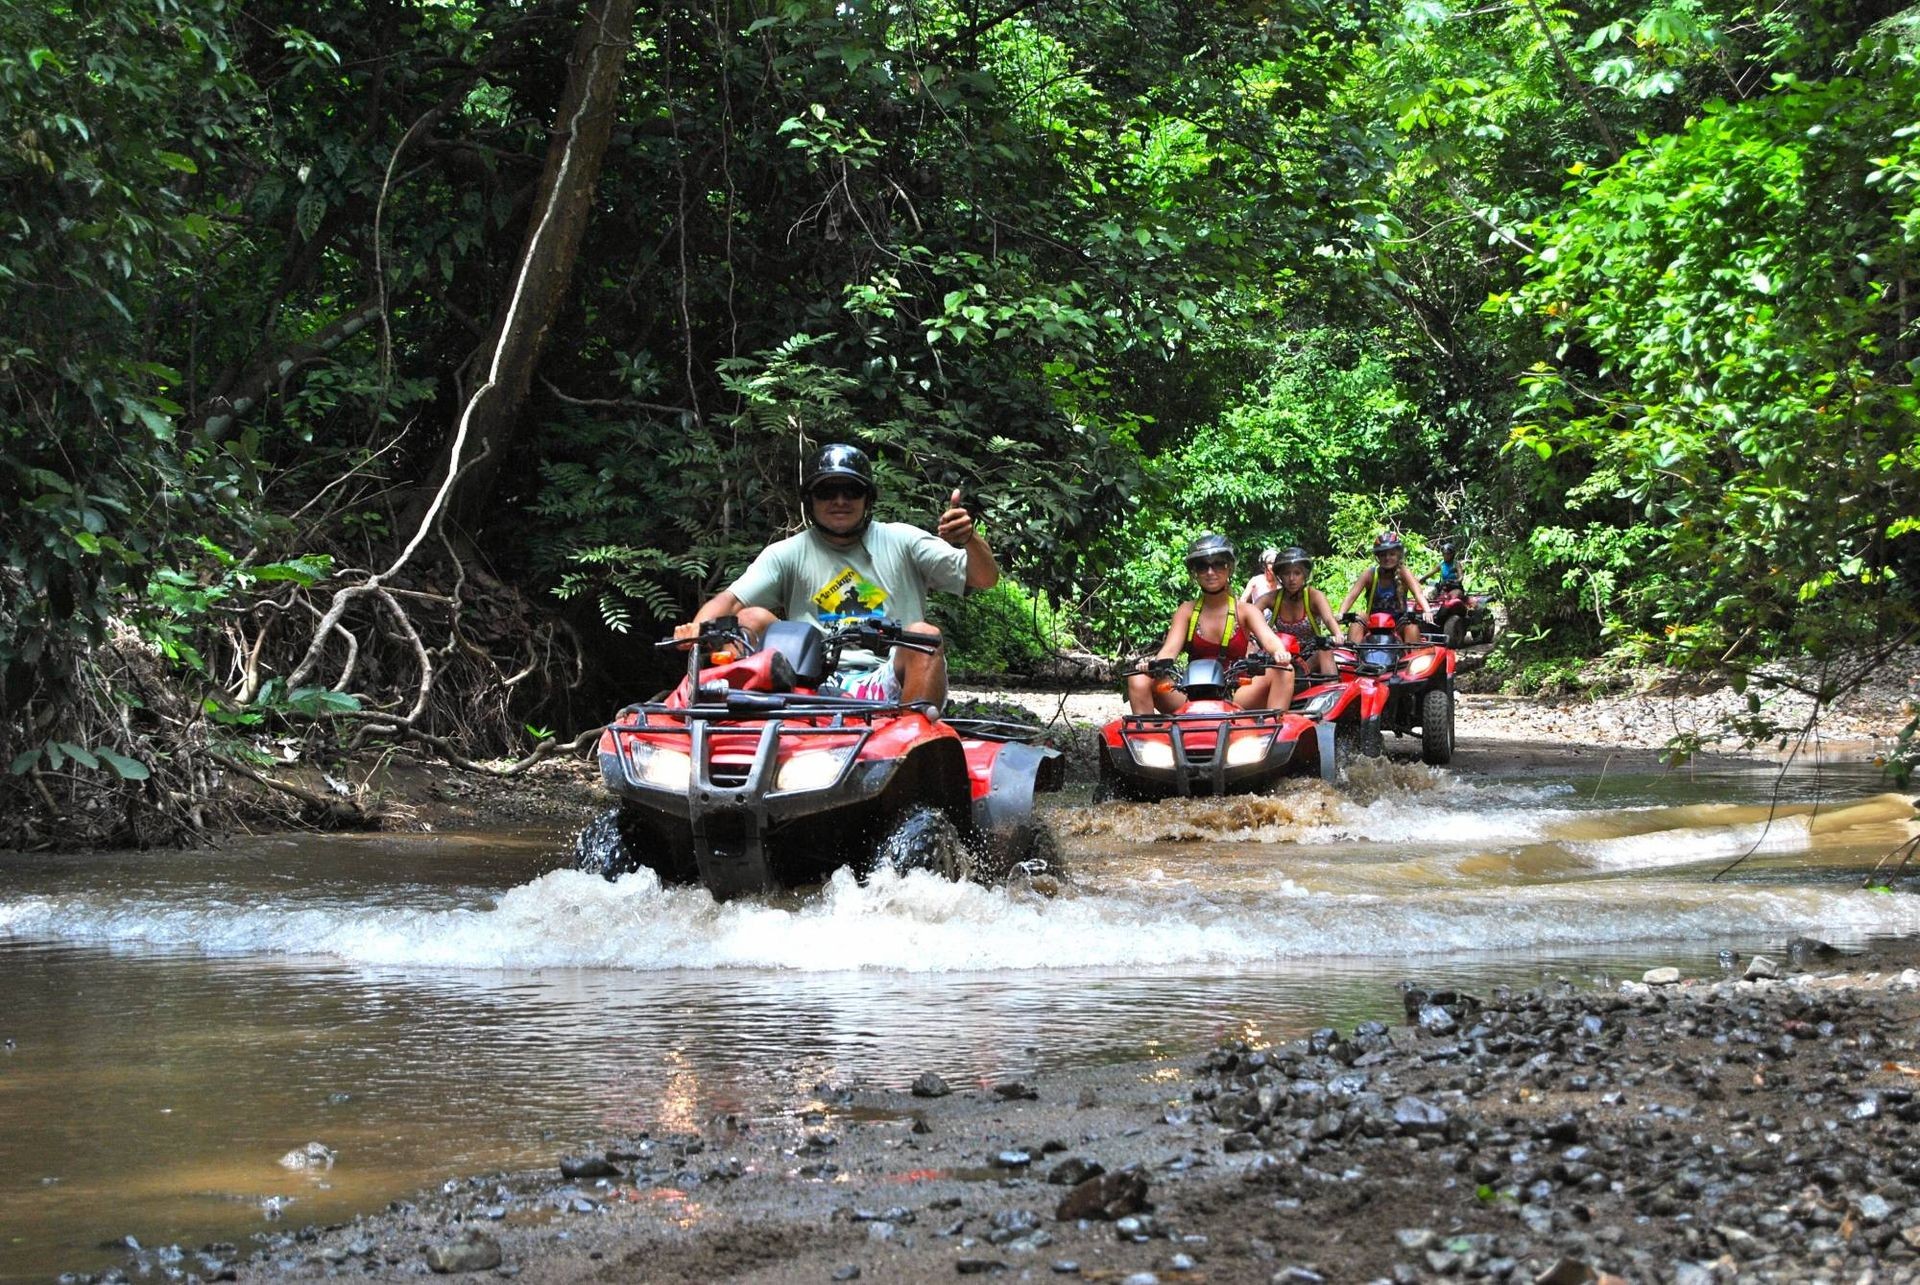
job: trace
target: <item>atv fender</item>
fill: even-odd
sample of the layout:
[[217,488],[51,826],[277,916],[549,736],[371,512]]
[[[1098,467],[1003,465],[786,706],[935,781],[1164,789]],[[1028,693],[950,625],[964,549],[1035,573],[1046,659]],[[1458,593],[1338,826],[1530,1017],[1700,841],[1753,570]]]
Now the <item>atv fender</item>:
[[1323,720],[1314,728],[1319,758],[1319,776],[1322,781],[1332,783],[1337,780],[1339,771],[1335,744],[1337,729],[1335,721]]
[[1002,745],[992,764],[987,794],[973,801],[973,821],[976,829],[992,836],[1011,836],[1027,824],[1032,815],[1034,795],[1037,789],[1044,788],[1043,781],[1056,781],[1061,752],[1053,748],[1019,742],[1009,742]]

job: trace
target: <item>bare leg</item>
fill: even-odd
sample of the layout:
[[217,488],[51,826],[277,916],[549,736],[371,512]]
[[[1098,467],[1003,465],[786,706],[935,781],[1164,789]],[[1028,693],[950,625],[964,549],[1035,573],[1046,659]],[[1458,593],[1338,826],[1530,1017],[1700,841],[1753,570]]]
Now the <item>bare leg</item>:
[[1155,711],[1153,679],[1145,673],[1137,673],[1128,676],[1126,683],[1126,692],[1129,709],[1132,714],[1147,714]]
[[[903,704],[924,700],[943,707],[948,695],[947,670],[944,648],[930,654],[897,646],[892,653],[892,663],[900,681]],[[906,627],[908,632],[939,635],[940,629],[925,622],[917,622]]]

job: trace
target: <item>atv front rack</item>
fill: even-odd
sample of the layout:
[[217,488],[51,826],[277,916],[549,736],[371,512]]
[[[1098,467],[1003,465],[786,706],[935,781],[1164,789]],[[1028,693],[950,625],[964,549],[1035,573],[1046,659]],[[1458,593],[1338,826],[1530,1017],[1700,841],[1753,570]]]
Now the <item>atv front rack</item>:
[[[1206,778],[1214,795],[1224,794],[1230,778],[1236,780],[1284,767],[1294,753],[1291,741],[1277,764],[1271,760],[1285,725],[1286,710],[1248,710],[1234,713],[1160,714],[1126,714],[1120,719],[1120,740],[1129,757],[1131,770],[1161,783],[1171,783],[1180,798],[1194,794],[1195,778]],[[1229,766],[1226,753],[1233,732],[1265,732],[1266,742],[1261,756],[1253,762]],[[1173,761],[1169,768],[1154,768],[1142,763],[1134,748],[1137,741],[1150,737],[1155,745],[1165,736],[1172,749]],[[1188,743],[1194,732],[1213,732],[1213,744],[1209,749]]]

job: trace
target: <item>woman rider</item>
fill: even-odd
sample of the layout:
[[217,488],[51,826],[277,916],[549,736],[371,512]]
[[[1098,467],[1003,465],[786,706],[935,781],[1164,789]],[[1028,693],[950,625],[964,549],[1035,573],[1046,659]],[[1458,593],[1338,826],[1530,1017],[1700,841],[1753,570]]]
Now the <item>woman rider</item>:
[[[1361,573],[1344,599],[1339,612],[1343,619],[1356,600],[1366,593],[1368,614],[1382,612],[1399,616],[1411,609],[1423,616],[1430,610],[1418,582],[1404,563],[1404,545],[1397,531],[1389,530],[1380,535],[1372,548],[1377,565]],[[1422,640],[1418,620],[1407,620],[1401,624],[1399,632],[1403,642],[1417,644]],[[1357,643],[1365,637],[1365,622],[1357,620],[1350,625],[1349,639]]]
[[1302,547],[1292,546],[1277,553],[1274,559],[1274,571],[1279,586],[1274,592],[1262,596],[1255,604],[1269,614],[1275,634],[1290,634],[1298,640],[1302,657],[1311,655],[1311,668],[1316,673],[1329,676],[1337,673],[1334,654],[1324,645],[1326,636],[1340,633],[1335,616],[1324,593],[1308,585],[1314,562]]
[[[1180,603],[1155,659],[1175,659],[1184,653],[1192,660],[1217,659],[1225,663],[1246,656],[1250,642],[1278,657],[1283,645],[1255,605],[1235,599],[1233,589],[1234,548],[1223,536],[1208,533],[1193,542],[1186,553],[1186,566],[1200,586],[1200,598]],[[1293,676],[1292,665],[1278,665],[1234,691],[1233,702],[1241,708],[1288,709],[1292,698]],[[1138,673],[1128,676],[1127,693],[1132,713],[1174,713],[1185,701],[1178,691],[1158,692],[1150,675]]]

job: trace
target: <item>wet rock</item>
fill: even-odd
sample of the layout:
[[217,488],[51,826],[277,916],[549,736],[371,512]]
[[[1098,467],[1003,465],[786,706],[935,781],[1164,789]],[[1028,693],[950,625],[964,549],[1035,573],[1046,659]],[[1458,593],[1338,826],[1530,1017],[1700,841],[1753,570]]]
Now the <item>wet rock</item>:
[[622,1176],[622,1171],[603,1156],[565,1156],[559,1161],[561,1177],[572,1180]]
[[446,1274],[490,1270],[501,1265],[503,1256],[500,1244],[490,1236],[470,1228],[455,1240],[430,1246],[426,1252],[426,1264],[435,1273]]
[[994,1085],[992,1092],[1002,1100],[1037,1100],[1039,1096],[1037,1091],[1024,1083],[1016,1080]]
[[952,1090],[948,1083],[939,1075],[930,1071],[923,1073],[914,1080],[910,1089],[912,1096],[923,1098],[938,1098],[950,1095]]
[[1090,1178],[1096,1177],[1106,1172],[1105,1168],[1097,1162],[1077,1157],[1069,1157],[1053,1167],[1046,1176],[1046,1181],[1050,1184],[1076,1187]]
[[280,1158],[278,1163],[281,1167],[291,1170],[324,1170],[333,1168],[337,1154],[334,1150],[317,1141],[311,1141],[304,1147],[289,1151]]
[[1410,1095],[1399,1100],[1394,1106],[1392,1119],[1399,1131],[1404,1134],[1436,1133],[1445,1132],[1449,1117],[1444,1110],[1418,1097]]
[[1829,960],[1841,955],[1842,951],[1828,943],[1818,939],[1804,936],[1792,938],[1787,944],[1786,950],[1789,960],[1796,963]]
[[962,1258],[955,1261],[955,1271],[961,1275],[979,1275],[1003,1273],[1010,1270],[1007,1263],[997,1260],[978,1258]]
[[1428,1005],[1419,1009],[1416,1016],[1417,1024],[1425,1031],[1431,1034],[1447,1034],[1454,1031],[1458,1024],[1452,1013],[1446,1008],[1435,1005]]
[[1723,948],[1717,952],[1717,961],[1723,970],[1731,971],[1737,964],[1740,958],[1737,952],[1729,948]]
[[1642,982],[1648,986],[1667,986],[1677,984],[1681,975],[1679,969],[1675,967],[1659,967],[1650,969],[1643,973]]
[[1147,1199],[1149,1185],[1145,1175],[1135,1168],[1114,1173],[1103,1173],[1089,1178],[1079,1184],[1060,1201],[1055,1212],[1056,1219],[1063,1222],[1091,1219],[1115,1220],[1138,1212],[1149,1207]]
[[1781,970],[1775,961],[1764,955],[1756,955],[1749,962],[1742,979],[1749,981],[1768,980],[1777,980],[1781,975]]

